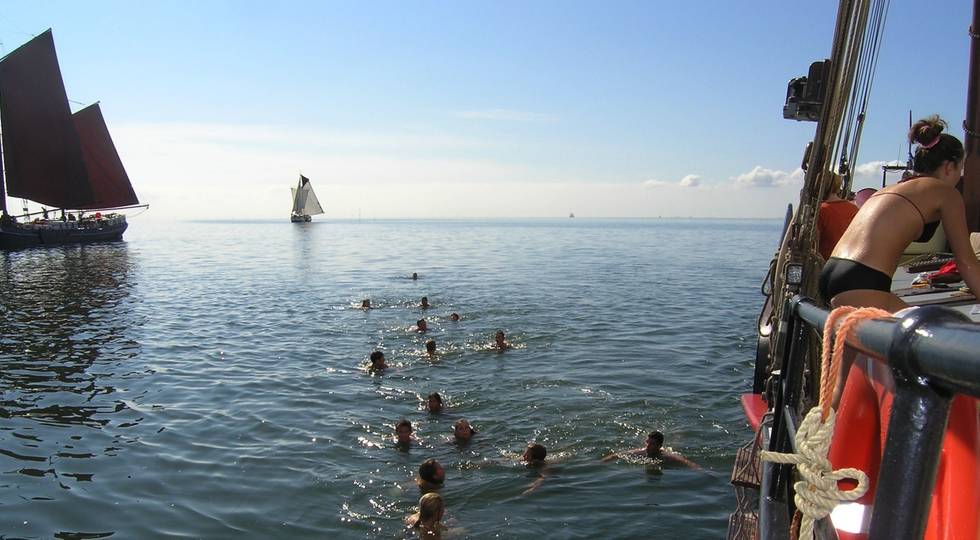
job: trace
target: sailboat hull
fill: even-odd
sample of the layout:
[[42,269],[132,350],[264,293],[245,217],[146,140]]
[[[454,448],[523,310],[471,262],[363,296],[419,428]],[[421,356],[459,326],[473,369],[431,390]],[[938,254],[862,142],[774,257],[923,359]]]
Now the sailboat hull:
[[291,222],[295,223],[312,222],[312,217],[308,215],[297,215],[293,214],[295,215],[291,215],[290,220]]
[[54,222],[42,223],[10,224],[0,229],[0,249],[14,249],[45,245],[102,242],[121,240],[128,226],[124,217],[114,219],[84,222],[80,225],[76,222]]

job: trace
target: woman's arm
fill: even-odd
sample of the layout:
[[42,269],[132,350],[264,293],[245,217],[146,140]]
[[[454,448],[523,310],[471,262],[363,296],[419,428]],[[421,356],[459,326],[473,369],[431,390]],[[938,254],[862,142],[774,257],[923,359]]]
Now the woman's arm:
[[958,271],[975,296],[980,297],[980,263],[977,259],[969,240],[969,232],[967,226],[965,214],[965,207],[962,197],[954,188],[949,188],[943,197],[941,209],[941,219],[948,242],[953,252],[957,265]]

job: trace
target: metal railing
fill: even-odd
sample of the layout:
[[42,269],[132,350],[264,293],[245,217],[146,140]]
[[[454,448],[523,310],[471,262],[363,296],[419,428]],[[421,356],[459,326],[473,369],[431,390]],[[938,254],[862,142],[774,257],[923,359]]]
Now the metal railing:
[[[882,319],[865,321],[856,328],[856,340],[847,342],[851,347],[890,367],[895,383],[886,443],[881,461],[869,534],[870,539],[922,539],[927,522],[938,463],[952,398],[958,393],[980,399],[980,327],[960,312],[937,306],[926,306],[913,310],[902,319]],[[807,411],[799,411],[802,380],[807,363],[807,332],[811,329],[821,335],[829,312],[807,298],[797,295],[787,301],[779,331],[788,333],[781,355],[779,384],[774,394],[773,421],[768,450],[782,452],[792,451],[796,422]],[[760,522],[763,526],[785,523],[784,516],[770,515],[778,511],[768,501],[784,505],[789,516],[794,512],[791,466],[765,463]],[[831,530],[826,521],[821,528]]]

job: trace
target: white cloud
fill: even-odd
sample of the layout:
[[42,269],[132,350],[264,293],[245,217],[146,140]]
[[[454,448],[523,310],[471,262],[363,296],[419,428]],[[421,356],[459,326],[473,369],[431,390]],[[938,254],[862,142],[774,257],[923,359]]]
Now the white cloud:
[[802,169],[797,169],[791,172],[779,170],[768,169],[761,166],[757,166],[750,171],[734,177],[735,185],[743,187],[754,187],[769,188],[786,186],[801,181],[804,175]]
[[482,110],[476,110],[456,111],[451,114],[455,117],[470,120],[510,121],[515,122],[553,122],[557,120],[557,117],[547,114],[505,109],[484,109]]
[[886,165],[895,165],[904,166],[906,163],[896,160],[891,161],[873,161],[859,165],[855,168],[852,183],[852,188],[857,189],[869,186],[879,187],[882,179],[882,167]]
[[646,180],[642,185],[646,188],[676,187],[691,188],[699,186],[701,178],[699,175],[689,174],[684,177],[680,180],[676,182],[654,179]]
[[679,185],[683,187],[696,187],[700,185],[700,176],[692,174],[689,174],[680,180]]

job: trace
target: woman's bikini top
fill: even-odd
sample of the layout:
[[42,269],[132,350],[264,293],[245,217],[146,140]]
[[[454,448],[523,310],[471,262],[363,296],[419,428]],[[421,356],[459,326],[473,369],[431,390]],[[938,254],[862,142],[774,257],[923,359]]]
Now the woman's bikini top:
[[922,233],[919,238],[914,241],[916,242],[928,242],[935,233],[941,220],[937,220],[932,222],[926,222],[924,216],[921,211],[915,203],[907,197],[898,192],[884,192],[880,191],[871,196],[873,197],[880,195],[893,195],[901,197],[909,203],[918,212],[923,223],[923,228]]

